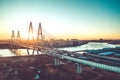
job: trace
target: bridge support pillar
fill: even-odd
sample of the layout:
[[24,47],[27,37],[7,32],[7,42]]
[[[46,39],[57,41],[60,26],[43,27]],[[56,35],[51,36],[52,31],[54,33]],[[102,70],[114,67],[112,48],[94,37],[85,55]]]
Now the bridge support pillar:
[[69,61],[68,59],[68,63],[71,63],[70,59]]
[[82,65],[78,63],[77,64],[77,74],[83,73],[82,72]]
[[55,56],[54,60],[54,64],[55,66],[60,64],[59,58],[58,60]]
[[57,60],[58,59],[54,58],[54,63],[55,67],[57,64]]

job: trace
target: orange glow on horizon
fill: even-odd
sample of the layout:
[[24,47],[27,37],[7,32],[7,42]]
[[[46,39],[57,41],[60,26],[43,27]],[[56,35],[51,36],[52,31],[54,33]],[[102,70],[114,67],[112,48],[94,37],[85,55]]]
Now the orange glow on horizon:
[[[87,40],[96,40],[97,38],[97,40],[101,38],[102,39],[120,39],[120,35],[118,34],[111,34],[113,33],[109,34],[90,34],[84,35],[86,34],[82,34],[78,33],[80,34],[76,34],[72,33],[74,34],[57,34],[53,35],[56,37],[50,37],[49,39],[49,37],[45,35],[45,39],[47,40],[52,39],[74,39]],[[1,32],[0,35],[0,40],[9,39],[11,39],[11,33],[13,32]],[[28,31],[27,30],[25,31],[21,31],[20,34],[21,40],[27,40],[28,38]],[[33,35],[35,41],[37,38],[37,32],[34,32],[33,34],[30,33],[29,35],[30,37],[31,40]],[[17,34],[15,34],[15,38],[17,38]]]

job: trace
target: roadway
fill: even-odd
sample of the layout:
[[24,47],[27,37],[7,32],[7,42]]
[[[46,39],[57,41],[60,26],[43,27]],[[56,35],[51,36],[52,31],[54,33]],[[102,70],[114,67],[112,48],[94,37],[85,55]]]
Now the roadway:
[[[117,66],[120,67],[120,59],[119,58],[107,57],[107,56],[100,56],[101,55],[91,54],[91,53],[88,53],[84,51],[81,51],[81,52],[80,51],[73,51],[73,52],[70,52],[70,51],[62,51],[62,50],[61,51],[58,51],[58,53],[63,55],[70,56],[75,58],[79,58],[79,59],[88,60],[89,61],[97,62],[97,63],[104,63],[104,64],[108,64],[108,65]],[[77,52],[80,52],[80,53]],[[81,53],[81,54],[80,53]]]
[[[107,59],[106,58],[107,62],[106,64],[104,60],[103,61],[101,56],[101,59],[94,57],[96,58],[92,58],[88,56],[85,56],[81,54],[75,53],[71,54],[71,52],[69,53],[68,51],[64,51],[58,50],[59,51],[55,50],[52,50],[54,51],[50,50],[50,52],[48,50],[47,55],[48,53],[48,51],[50,56],[51,54],[53,57],[57,57],[62,59],[69,60],[73,62],[82,64],[97,68],[110,71],[120,73],[120,63],[111,64],[113,63],[116,61],[113,59],[113,61],[114,61],[114,62],[109,61],[110,60],[112,60],[112,59]],[[99,61],[102,60],[102,63]],[[117,58],[116,60],[118,60]]]

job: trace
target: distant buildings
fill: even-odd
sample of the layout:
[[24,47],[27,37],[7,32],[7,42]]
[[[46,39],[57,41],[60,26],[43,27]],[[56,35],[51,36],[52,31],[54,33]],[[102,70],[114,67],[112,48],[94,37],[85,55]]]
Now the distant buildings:
[[[59,39],[59,40],[54,40],[54,39],[52,39],[45,43],[46,45],[45,46],[50,46],[50,47],[70,47],[70,46],[78,46],[87,43],[87,41],[82,41],[77,39],[71,39],[70,41],[68,38],[67,40]],[[46,43],[47,43],[47,44]]]
[[50,40],[46,40],[42,43],[44,43],[44,46],[53,47],[66,47],[77,46],[85,44],[89,42],[104,42],[112,44],[120,44],[120,40],[105,40],[101,39],[97,40],[85,40],[71,39],[63,40],[65,39],[60,39],[54,40],[56,39],[52,39]]

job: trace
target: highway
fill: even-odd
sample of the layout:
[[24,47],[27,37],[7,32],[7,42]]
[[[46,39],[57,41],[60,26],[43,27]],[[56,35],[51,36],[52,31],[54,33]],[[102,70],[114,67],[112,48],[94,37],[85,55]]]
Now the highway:
[[96,55],[96,54],[87,53],[85,56],[91,59],[95,60],[95,62],[104,63],[109,65],[116,66],[120,67],[120,59],[118,58],[116,58],[105,56]]
[[[108,57],[108,56],[100,56],[101,55],[91,54],[91,53],[87,53],[87,52],[81,51],[82,54],[78,53],[78,51],[75,52],[63,51],[63,53],[60,53],[60,50],[59,53],[64,55],[71,56],[76,58],[79,58],[84,60],[89,60],[89,61],[97,62],[97,63],[104,63],[104,64],[112,65],[112,66],[117,66],[120,67],[120,59],[119,58]],[[61,52],[62,52],[62,51]],[[79,52],[80,52],[80,51]]]
[[[91,58],[91,57],[76,53],[71,54],[70,55],[68,51],[60,51],[62,50],[55,52],[57,51],[52,50],[54,51],[50,50],[52,51],[48,54],[51,55],[54,57],[57,57],[63,59],[69,60],[73,62],[82,64],[97,68],[106,70],[114,72],[120,73],[120,65],[119,67],[120,64],[119,63],[111,64],[115,62],[115,60],[113,59],[114,62],[109,61],[109,60],[113,60],[111,59],[106,59],[107,61],[103,61],[105,60],[103,57],[104,60],[102,60],[102,56],[101,59],[95,57],[96,58]],[[117,58],[116,60],[118,60]],[[100,61],[101,60],[101,63]],[[108,63],[105,63],[106,62]]]

